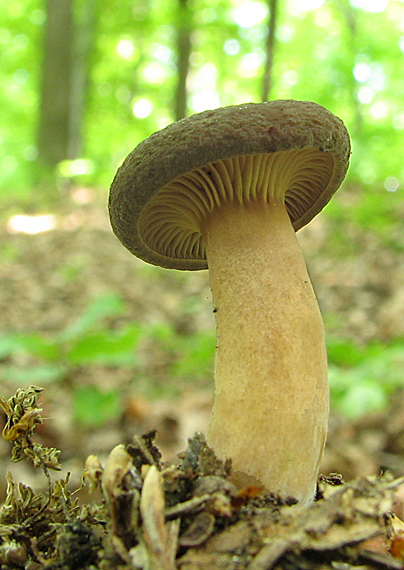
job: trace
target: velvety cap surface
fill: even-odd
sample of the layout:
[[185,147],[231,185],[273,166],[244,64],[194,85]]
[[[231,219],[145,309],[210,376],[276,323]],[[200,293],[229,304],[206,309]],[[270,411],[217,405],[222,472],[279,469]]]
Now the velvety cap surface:
[[203,112],[172,124],[143,141],[125,160],[118,170],[111,187],[109,206],[112,228],[119,239],[133,254],[153,264],[180,269],[206,269],[206,261],[203,257],[203,249],[199,247],[199,256],[189,252],[184,255],[169,256],[152,248],[145,242],[140,230],[142,216],[150,201],[165,187],[183,175],[207,165],[231,158],[301,149],[314,149],[332,156],[330,174],[311,200],[307,198],[303,209],[299,208],[298,213],[289,211],[293,227],[297,230],[309,222],[326,204],[340,185],[348,168],[350,152],[350,142],[348,133],[342,121],[320,105],[314,103],[290,100],[282,100],[265,103],[251,103]]

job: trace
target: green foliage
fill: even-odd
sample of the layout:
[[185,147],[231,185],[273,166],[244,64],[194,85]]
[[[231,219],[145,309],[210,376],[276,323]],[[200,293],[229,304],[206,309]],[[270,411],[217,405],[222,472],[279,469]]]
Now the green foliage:
[[121,298],[115,294],[108,294],[93,300],[77,321],[71,326],[61,333],[60,337],[62,341],[68,341],[74,339],[82,339],[88,332],[92,333],[94,328],[106,317],[114,317],[120,315],[124,310],[124,305]]
[[[61,382],[72,376],[77,368],[93,365],[102,365],[112,367],[120,365],[133,366],[136,362],[135,352],[141,337],[141,328],[137,325],[125,326],[117,330],[111,329],[107,322],[108,318],[119,316],[124,308],[121,300],[116,294],[109,294],[94,300],[75,323],[51,338],[37,333],[11,333],[0,336],[0,361],[11,361],[2,367],[3,378],[18,385],[33,384],[41,385],[51,382]],[[120,409],[120,395],[117,389],[105,391],[95,386],[73,386],[73,406],[76,419],[82,423],[98,425],[117,416]]]
[[118,391],[114,390],[104,391],[95,386],[76,386],[73,391],[73,414],[75,418],[80,424],[90,427],[99,427],[110,421],[116,420],[119,416],[121,412],[121,397]]
[[181,357],[173,364],[172,371],[175,377],[191,379],[195,382],[205,379],[213,377],[213,367],[215,347],[216,342],[214,330],[191,336],[182,337],[180,345],[181,349]]
[[[301,0],[284,0],[280,2],[275,45],[272,98],[292,98],[312,100],[324,105],[345,120],[353,138],[353,154],[349,180],[363,186],[372,213],[379,211],[376,205],[379,197],[384,204],[388,219],[402,200],[402,167],[404,116],[402,109],[404,85],[402,70],[404,44],[401,25],[404,15],[403,2],[351,3],[347,0],[308,3]],[[62,164],[60,173],[79,182],[108,185],[119,162],[142,139],[173,120],[177,70],[178,2],[162,0],[123,0],[117,4],[109,0],[101,0],[96,7],[84,125],[84,146],[78,162]],[[268,26],[268,3],[264,0],[219,0],[196,0],[191,3],[192,50],[188,83],[188,107],[190,113],[217,106],[260,100]],[[38,0],[4,2],[0,32],[2,104],[0,111],[0,192],[8,200],[11,188],[14,198],[20,194],[29,196],[36,152],[36,132],[38,121],[45,6]],[[75,0],[75,15],[77,25],[83,25],[84,6],[82,0]],[[357,216],[360,224],[370,219],[362,206],[350,213]],[[385,234],[386,221],[381,230]]]
[[41,39],[41,33],[45,15],[40,0],[28,0],[23,2],[1,2],[2,22],[0,29],[0,49],[2,54],[0,68],[1,101],[0,112],[0,167],[1,171],[0,190],[13,189],[13,196],[30,192],[30,177],[32,161],[36,156],[35,139],[35,129],[37,112],[38,94],[37,90],[39,78],[41,57],[39,47]]
[[[120,298],[113,293],[94,300],[75,323],[51,338],[37,333],[11,333],[0,336],[0,359],[20,354],[33,357],[41,362],[37,371],[35,367],[30,369],[30,373],[40,378],[39,370],[43,372],[47,366],[48,372],[42,381],[59,379],[63,377],[68,366],[100,363],[108,365],[113,365],[128,359],[129,352],[135,347],[139,339],[139,327],[129,327],[115,332],[105,327],[104,321],[106,317],[118,316],[123,311],[123,304]],[[20,380],[19,366],[10,366],[5,373],[7,377]]]
[[[124,313],[124,304],[118,296],[111,294],[94,300],[75,323],[52,338],[36,333],[13,333],[0,335],[0,358],[3,378],[16,385],[41,384],[63,381],[71,377],[75,370],[88,366],[127,367],[133,371],[133,382],[142,391],[146,380],[148,396],[156,398],[175,393],[184,384],[212,383],[215,346],[215,330],[190,334],[180,334],[171,324],[162,322],[125,324],[117,328],[112,327],[107,320]],[[385,408],[393,392],[404,385],[402,371],[404,364],[404,338],[389,344],[375,343],[365,346],[357,346],[348,341],[332,338],[328,341],[329,373],[332,407],[347,417],[356,417]],[[81,422],[96,426],[116,418],[120,412],[120,393],[118,389],[104,390],[97,386],[73,384],[73,405],[75,417]],[[143,377],[145,372],[139,364],[144,342],[152,343],[154,352],[166,355],[165,369],[162,378]]]
[[344,341],[332,341],[328,342],[329,370],[329,377],[333,408],[337,410],[347,417],[359,417],[367,413],[383,410],[388,405],[389,397],[399,388],[403,388],[404,382],[402,372],[404,364],[404,338],[388,345],[381,343],[373,343],[367,346],[359,347]]
[[[185,335],[178,333],[171,324],[160,322],[150,324],[136,322],[115,327],[108,321],[118,318],[125,310],[124,304],[117,294],[108,294],[94,300],[74,323],[52,337],[38,333],[10,333],[0,335],[0,362],[3,362],[1,369],[3,379],[18,386],[34,383],[38,385],[74,379],[75,371],[88,367],[101,366],[108,367],[112,375],[114,370],[124,366],[133,371],[133,382],[142,391],[147,384],[147,394],[157,398],[174,392],[184,382],[196,383],[212,377],[215,340],[214,332]],[[110,414],[116,417],[120,402],[119,389],[107,391],[92,385],[76,386],[73,380],[73,408],[78,420],[93,424],[108,420]],[[162,379],[146,377],[139,362],[144,342],[151,343],[155,353],[163,353],[167,356]],[[168,392],[164,387],[166,383],[172,385]]]
[[141,334],[141,331],[138,325],[125,327],[117,332],[106,330],[95,332],[90,332],[77,340],[68,352],[68,358],[70,363],[78,365],[82,365],[87,363],[100,364],[112,366],[127,365],[133,365],[136,360],[132,350],[136,346]]

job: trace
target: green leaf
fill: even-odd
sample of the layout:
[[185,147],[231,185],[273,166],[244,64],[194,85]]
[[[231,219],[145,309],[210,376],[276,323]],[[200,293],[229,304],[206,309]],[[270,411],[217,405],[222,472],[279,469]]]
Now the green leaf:
[[214,331],[208,331],[210,332],[200,333],[192,337],[187,337],[181,346],[181,356],[177,362],[173,365],[173,373],[178,376],[192,378],[194,379],[209,375],[213,375],[213,366],[216,344]]
[[65,369],[61,366],[53,364],[49,364],[47,365],[41,365],[28,368],[22,368],[15,366],[9,366],[2,370],[2,375],[3,379],[12,382],[17,386],[33,384],[41,386],[42,385],[62,380],[65,374]]
[[112,390],[108,391],[104,391],[94,386],[76,387],[73,394],[73,411],[76,420],[82,424],[96,427],[105,424],[106,422],[116,420],[121,412],[121,397],[119,391]]
[[388,403],[387,394],[379,384],[370,381],[353,384],[351,387],[340,400],[338,404],[339,411],[345,416],[349,418],[356,418],[372,412],[380,411],[386,408]]
[[5,358],[19,352],[24,352],[44,359],[48,361],[53,361],[60,357],[60,350],[55,341],[35,333],[18,333],[16,334],[4,335],[0,337],[0,359]]
[[95,363],[108,365],[131,364],[135,363],[135,349],[142,333],[138,325],[132,325],[116,332],[107,331],[91,332],[77,340],[77,341],[66,354],[67,361],[72,364],[86,364]]
[[117,316],[123,312],[124,308],[124,304],[120,296],[114,292],[95,299],[91,303],[74,324],[63,331],[59,336],[59,341],[64,342],[81,337],[107,317],[112,317]]
[[329,362],[338,366],[349,367],[359,364],[363,359],[363,348],[358,347],[351,342],[335,339],[331,339],[327,341],[327,350]]

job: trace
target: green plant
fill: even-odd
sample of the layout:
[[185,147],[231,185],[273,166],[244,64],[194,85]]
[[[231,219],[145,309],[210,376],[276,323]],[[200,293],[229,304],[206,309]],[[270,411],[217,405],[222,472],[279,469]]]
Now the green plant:
[[[49,380],[57,379],[63,375],[67,366],[95,364],[113,365],[126,363],[133,364],[135,360],[134,351],[141,335],[141,327],[137,324],[126,325],[117,330],[109,328],[105,323],[106,318],[119,316],[123,310],[122,300],[114,293],[95,299],[77,320],[74,324],[51,337],[36,332],[22,333],[8,333],[0,336],[0,360],[18,354],[28,356],[40,362],[40,369],[47,368]],[[2,371],[7,375],[10,374],[19,381],[17,370],[19,367],[14,364]],[[35,367],[30,369],[30,374],[36,375]],[[50,374],[51,369],[55,374]]]
[[129,368],[139,391],[147,393],[152,398],[161,397],[163,393],[167,396],[167,390],[162,388],[162,381],[150,376],[151,372],[141,362],[140,356],[144,342],[151,342],[153,354],[161,351],[168,356],[164,365],[164,377],[170,377],[170,395],[176,393],[175,387],[186,381],[196,383],[210,377],[213,366],[215,340],[213,331],[190,335],[180,334],[171,323],[161,321],[152,323],[131,322],[115,327],[109,323],[125,312],[124,302],[117,294],[113,293],[94,299],[74,323],[52,336],[36,332],[0,334],[0,371],[3,379],[17,386],[35,383],[39,385],[72,380],[73,412],[78,421],[96,426],[103,422],[117,417],[120,411],[121,394],[119,388],[104,389],[95,385],[76,385],[73,379],[76,371],[93,367],[106,367],[112,379],[115,370],[122,367]]
[[[120,366],[134,366],[136,362],[136,349],[143,333],[142,328],[136,323],[125,325],[115,330],[108,325],[107,319],[120,316],[124,309],[124,304],[117,294],[108,294],[94,300],[77,320],[70,326],[51,337],[37,332],[4,334],[0,336],[0,359],[3,363],[1,372],[3,379],[17,385],[33,383],[43,384],[65,380],[75,369],[92,365],[113,367]],[[117,389],[106,391],[94,386],[73,386],[73,404],[74,412],[78,420],[95,425],[119,413],[118,404],[120,396]]]
[[404,339],[399,339],[390,344],[372,343],[366,346],[358,346],[344,341],[332,339],[328,344],[329,366],[329,378],[333,408],[345,416],[351,418],[359,417],[368,413],[379,411],[385,409],[393,392],[404,385],[402,371],[404,364]]
[[[122,300],[117,294],[108,294],[94,300],[74,323],[52,337],[37,332],[17,333],[3,333],[0,337],[0,372],[3,380],[18,386],[31,384],[44,385],[66,380],[75,370],[93,366],[109,367],[112,377],[114,370],[124,366],[130,368],[140,391],[146,391],[150,397],[157,398],[168,394],[159,385],[159,380],[150,376],[149,370],[141,370],[140,355],[143,343],[147,340],[158,350],[167,354],[164,376],[173,380],[171,386],[195,386],[212,379],[215,344],[214,330],[185,334],[180,334],[170,322],[141,323],[133,322],[114,329],[109,323],[109,319],[118,317],[126,310]],[[391,343],[376,343],[360,346],[342,339],[330,338],[327,344],[332,408],[347,417],[354,418],[386,407],[393,392],[404,385],[402,371],[404,364],[404,339],[398,339]],[[118,389],[106,390],[95,385],[73,386],[73,411],[78,421],[96,426],[101,422],[116,418],[120,411],[120,394]],[[177,393],[171,388],[170,395]]]
[[73,414],[75,419],[82,425],[90,427],[99,427],[103,425],[108,421],[112,421],[119,417],[121,410],[121,394],[116,390],[112,389],[105,391],[96,386],[76,386],[73,395]]

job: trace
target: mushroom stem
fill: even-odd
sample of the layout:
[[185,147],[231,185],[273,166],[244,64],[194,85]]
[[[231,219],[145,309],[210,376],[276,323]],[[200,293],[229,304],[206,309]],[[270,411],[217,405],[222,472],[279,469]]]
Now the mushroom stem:
[[283,201],[274,199],[267,203],[228,203],[216,209],[205,221],[203,229],[214,304],[216,310],[217,346],[215,370],[215,397],[206,439],[221,459],[232,459],[233,481],[239,485],[255,484],[263,486],[270,491],[293,497],[304,502],[314,497],[318,472],[326,437],[329,406],[326,353],[323,322],[300,248]]

